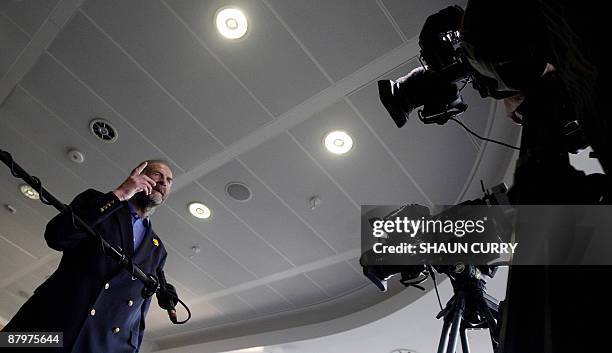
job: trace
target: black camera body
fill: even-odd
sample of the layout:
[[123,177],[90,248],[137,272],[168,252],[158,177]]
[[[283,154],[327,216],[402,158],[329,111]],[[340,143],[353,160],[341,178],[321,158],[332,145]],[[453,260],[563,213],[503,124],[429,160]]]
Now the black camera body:
[[428,17],[419,37],[420,58],[423,65],[395,81],[389,80],[378,81],[379,94],[381,101],[398,127],[402,127],[406,122],[411,111],[418,107],[423,107],[418,113],[421,120],[425,123],[432,123],[443,124],[451,118],[462,114],[468,108],[460,94],[459,84],[472,83],[482,97],[489,97],[502,98],[510,93],[502,93],[495,90],[497,85],[496,81],[479,74],[469,64],[461,46],[461,41],[459,32],[464,11],[461,7],[455,5],[442,10],[435,14]]
[[[482,227],[483,231],[478,236],[479,241],[488,242],[497,242],[503,239],[509,239],[513,229],[515,210],[509,203],[507,186],[502,183],[486,191],[482,198],[465,201],[433,215],[427,207],[415,204],[408,204],[394,210],[381,218],[372,218],[368,219],[371,225],[376,221],[385,221],[405,218],[412,219],[435,220],[486,219]],[[456,264],[475,265],[484,273],[490,273],[487,265],[498,258],[489,254],[485,255],[462,255],[442,254],[420,255],[400,253],[388,254],[375,253],[371,248],[361,255],[360,262],[365,276],[369,279],[382,291],[387,291],[387,280],[397,275],[401,275],[400,282],[406,286],[415,286],[425,281],[430,267],[434,268],[437,272],[447,274]],[[440,233],[415,233],[410,242],[416,244],[423,242],[428,242],[432,239],[439,243],[451,243],[463,239],[452,233],[443,233],[440,228]],[[391,232],[386,232],[385,246],[396,246],[405,241],[407,235]]]
[[[464,11],[461,7],[454,5],[446,8],[428,17],[419,35],[420,59],[422,66],[416,68],[406,75],[395,80],[378,80],[379,98],[398,128],[404,126],[413,110],[422,106],[418,111],[418,118],[425,124],[437,123],[441,125],[465,112],[468,107],[459,92],[469,83],[477,90],[482,98],[504,99],[522,92],[506,88],[495,79],[483,75],[472,66],[463,47],[460,32]],[[582,132],[581,126],[574,116],[571,106],[564,106],[565,112],[560,120],[550,124],[555,129],[560,129],[559,135],[563,138],[563,152],[576,153],[588,145]],[[536,91],[552,80],[554,88],[548,90],[562,91],[563,86],[556,75],[552,74],[540,79],[534,83]],[[567,92],[561,92],[557,99],[568,102]],[[514,62],[516,74],[520,74],[525,68]],[[535,67],[540,68],[544,59],[538,57]],[[515,122],[523,123],[517,116]]]

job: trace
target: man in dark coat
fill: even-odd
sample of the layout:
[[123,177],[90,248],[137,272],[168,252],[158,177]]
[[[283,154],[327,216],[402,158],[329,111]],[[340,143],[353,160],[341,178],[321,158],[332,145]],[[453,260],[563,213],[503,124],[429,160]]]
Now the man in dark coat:
[[[74,227],[70,214],[62,213],[53,218],[48,224],[45,233],[45,239],[50,247],[63,253],[59,267],[34,293],[2,331],[13,332],[63,332],[63,348],[19,349],[25,351],[91,353],[112,353],[137,352],[142,342],[146,314],[152,298],[143,299],[141,295],[143,284],[118,265],[116,261],[105,255],[99,242],[93,237]],[[149,217],[154,210],[165,201],[171,189],[173,174],[167,163],[158,159],[141,163],[119,187],[113,191],[105,193],[90,189],[77,196],[71,203],[71,209],[102,236],[110,244],[122,249],[146,274],[155,274],[163,268],[167,254],[161,241],[150,225]]]

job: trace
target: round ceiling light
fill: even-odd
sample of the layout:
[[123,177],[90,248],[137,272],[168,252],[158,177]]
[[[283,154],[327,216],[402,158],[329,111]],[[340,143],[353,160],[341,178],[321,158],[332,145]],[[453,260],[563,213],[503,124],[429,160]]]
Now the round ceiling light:
[[237,39],[241,38],[246,34],[248,27],[248,22],[246,16],[240,9],[233,7],[226,7],[218,10],[215,16],[215,22],[217,29],[222,36],[229,39]]
[[20,192],[25,196],[30,199],[36,200],[40,197],[38,192],[28,184],[21,184],[19,187]]
[[202,203],[197,202],[193,202],[188,205],[189,212],[194,216],[194,217],[202,219],[206,219],[210,217],[211,215],[211,211],[207,206]]
[[348,152],[352,149],[353,145],[353,141],[350,135],[344,131],[337,130],[330,132],[325,136],[324,141],[324,145],[329,152],[340,155]]

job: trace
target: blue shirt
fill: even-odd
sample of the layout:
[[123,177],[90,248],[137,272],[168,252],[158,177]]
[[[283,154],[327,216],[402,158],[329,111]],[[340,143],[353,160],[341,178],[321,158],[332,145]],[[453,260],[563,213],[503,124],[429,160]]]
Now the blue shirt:
[[132,204],[128,202],[129,211],[131,215],[132,224],[133,228],[134,254],[136,252],[143,240],[150,223],[148,218],[141,218]]

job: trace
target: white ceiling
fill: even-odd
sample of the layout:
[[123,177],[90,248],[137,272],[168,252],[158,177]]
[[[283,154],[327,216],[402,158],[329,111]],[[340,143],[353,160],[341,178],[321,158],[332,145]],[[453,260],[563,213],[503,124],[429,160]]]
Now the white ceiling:
[[[88,187],[112,191],[140,160],[163,157],[172,163],[176,176],[175,189],[167,204],[156,212],[151,221],[168,249],[167,275],[195,314],[189,325],[171,326],[163,311],[153,307],[147,320],[147,340],[166,347],[207,339],[223,339],[241,332],[246,334],[328,320],[364,309],[398,292],[398,288],[383,296],[363,277],[358,263],[359,249],[360,204],[451,204],[480,194],[480,178],[489,186],[502,181],[513,155],[510,151],[476,141],[456,125],[426,126],[414,118],[398,130],[378,100],[376,79],[396,79],[418,64],[416,37],[426,17],[453,1],[351,0],[269,0],[231,1],[245,10],[251,24],[247,38],[233,43],[220,38],[212,26],[213,12],[230,2],[187,0],[4,0],[0,4],[0,148],[9,151],[25,169],[41,178],[48,189],[66,202]],[[5,169],[0,172],[0,204],[15,206],[17,214],[0,209],[0,317],[7,320],[57,265],[60,254],[47,248],[41,235],[46,223],[56,212],[50,207],[25,199],[17,191],[18,182]],[[482,99],[469,87],[462,92],[470,107],[463,121],[480,134],[515,143],[518,134],[492,101]],[[354,149],[344,157],[329,155],[320,144],[324,133],[336,127],[349,131],[355,141]],[[88,131],[89,122],[97,116],[110,121],[118,130],[118,141],[112,145],[97,140]],[[233,180],[250,186],[254,198],[243,203],[229,199],[223,188]],[[214,217],[203,222],[188,215],[186,203],[198,200],[212,207]],[[70,161],[65,152],[74,147],[85,153],[86,162],[80,166]],[[319,195],[322,205],[311,211],[307,200]],[[193,245],[201,247],[201,253],[192,256]]]

